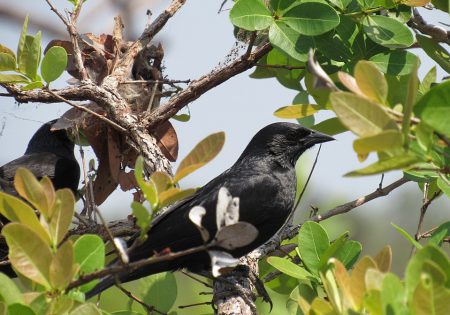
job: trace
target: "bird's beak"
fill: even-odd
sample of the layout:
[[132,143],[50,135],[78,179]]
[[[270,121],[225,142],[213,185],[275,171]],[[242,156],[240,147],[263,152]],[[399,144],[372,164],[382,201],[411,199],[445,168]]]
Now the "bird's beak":
[[304,139],[306,145],[311,146],[321,143],[335,140],[334,138],[325,134],[315,131],[314,131]]

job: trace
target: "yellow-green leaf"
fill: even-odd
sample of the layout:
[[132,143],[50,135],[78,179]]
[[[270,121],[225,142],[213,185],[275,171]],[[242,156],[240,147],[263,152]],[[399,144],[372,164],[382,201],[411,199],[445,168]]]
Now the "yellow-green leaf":
[[401,147],[402,145],[402,134],[398,130],[390,129],[371,136],[364,137],[356,139],[353,143],[353,147],[356,153],[363,155],[367,154],[374,151],[378,151],[379,152]]
[[310,314],[325,315],[338,315],[339,313],[335,310],[333,308],[330,303],[320,298],[315,298],[312,304],[311,305],[311,310]]
[[18,222],[22,223],[30,228],[49,244],[50,244],[50,237],[47,231],[43,227],[40,223],[36,215],[34,210],[25,202],[18,198],[0,191],[0,213],[7,218],[10,222]]
[[178,188],[172,188],[163,192],[159,195],[160,203],[160,207],[162,208],[168,205],[172,204],[177,201],[185,198],[195,193],[196,189],[193,188],[182,190]]
[[381,160],[361,169],[347,173],[345,176],[357,176],[370,175],[382,173],[392,170],[397,169],[402,169],[412,167],[416,163],[420,162],[417,156],[408,154],[398,156],[394,156],[384,160]]
[[84,303],[86,304],[82,304],[77,307],[70,312],[69,315],[102,315],[102,312],[97,308],[95,304],[91,303]]
[[383,272],[389,272],[391,267],[392,261],[392,250],[390,246],[391,245],[386,245],[374,258],[379,270]]
[[48,203],[49,207],[49,211],[48,215],[50,216],[52,215],[51,210],[53,206],[56,199],[56,195],[54,187],[52,182],[49,177],[45,176],[40,180],[40,183],[46,196]]
[[72,220],[74,214],[75,206],[75,199],[71,190],[66,188],[67,189],[61,189],[56,192],[56,201],[51,211],[52,214],[49,221],[49,229],[52,239],[53,245],[56,246],[63,240],[68,230]]
[[400,3],[404,4],[411,7],[421,7],[425,5],[431,1],[429,0],[401,0]]
[[352,293],[353,300],[356,305],[362,305],[364,296],[366,292],[366,286],[365,279],[367,270],[371,268],[377,268],[375,261],[371,257],[365,256],[356,263],[353,269],[350,280],[350,286]]
[[156,187],[158,194],[172,187],[173,183],[171,178],[167,173],[159,171],[153,173],[150,177]]
[[381,106],[363,97],[347,92],[333,92],[330,96],[331,103],[338,117],[347,128],[359,136],[369,136],[382,132],[380,131],[391,129],[398,130],[396,123],[389,116]]
[[147,199],[151,206],[154,211],[157,208],[159,201],[156,187],[153,181],[147,181],[144,179],[143,170],[143,158],[144,157],[140,156],[136,159],[135,168],[135,178],[143,193],[145,198]]
[[9,258],[14,268],[22,274],[37,283],[42,285],[47,288],[50,288],[49,275],[49,269],[52,259],[52,254],[49,245],[36,233],[31,229],[25,225],[20,223],[10,223],[3,228],[2,233],[5,237],[9,248]]
[[61,245],[53,256],[50,267],[50,281],[52,288],[61,290],[66,288],[67,286],[73,278],[77,270],[77,268],[74,262],[74,251],[72,242],[68,240]]
[[312,115],[317,112],[320,108],[316,105],[306,104],[296,104],[294,105],[293,105],[282,107],[276,110],[274,113],[275,116],[281,118],[292,119],[296,119],[301,118]]
[[387,98],[388,92],[388,85],[386,79],[382,73],[371,61],[360,60],[355,67],[354,75],[358,86],[364,95],[373,101],[383,104],[385,104]]
[[208,136],[197,144],[194,148],[181,162],[178,168],[174,178],[175,183],[197,169],[203,166],[210,161],[219,153],[223,146],[225,140],[225,136],[224,132],[218,132]]
[[14,179],[14,186],[19,195],[31,203],[44,217],[48,218],[49,210],[51,206],[42,186],[33,174],[26,168],[21,167],[17,169]]

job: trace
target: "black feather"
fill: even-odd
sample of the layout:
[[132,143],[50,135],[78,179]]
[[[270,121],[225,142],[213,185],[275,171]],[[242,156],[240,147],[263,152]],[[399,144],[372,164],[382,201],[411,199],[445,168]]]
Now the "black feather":
[[[282,227],[293,208],[296,191],[296,184],[295,163],[299,156],[306,150],[315,144],[332,140],[333,138],[292,123],[274,123],[262,129],[255,135],[234,165],[200,189],[196,194],[170,208],[153,222],[153,226],[148,233],[148,239],[132,251],[129,256],[131,262],[147,258],[166,249],[175,252],[202,245],[203,241],[198,230],[189,218],[189,211],[195,206],[203,206],[206,210],[206,214],[203,218],[202,224],[213,238],[217,230],[216,223],[216,208],[218,191],[222,187],[226,187],[232,196],[240,198],[240,221],[249,222],[258,229],[258,235],[254,241],[248,245],[228,252],[236,258],[243,256],[267,241]],[[206,251],[172,260],[149,265],[130,273],[123,273],[116,275],[121,282],[126,282],[160,272],[186,268],[191,271],[196,272],[210,269],[210,259]],[[88,298],[106,289],[115,283],[114,277],[110,276],[103,279],[94,289],[87,293]]]

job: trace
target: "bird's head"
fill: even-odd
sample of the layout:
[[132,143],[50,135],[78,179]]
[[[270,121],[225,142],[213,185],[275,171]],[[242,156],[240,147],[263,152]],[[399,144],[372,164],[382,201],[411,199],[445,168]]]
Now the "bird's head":
[[242,155],[250,154],[253,152],[259,155],[262,154],[268,154],[274,157],[275,159],[283,164],[289,163],[294,166],[299,157],[308,149],[312,147],[316,144],[334,140],[334,138],[316,131],[309,129],[298,124],[283,122],[271,124],[261,129],[252,139]]
[[58,130],[52,131],[51,129],[52,125],[57,121],[53,120],[46,123],[39,128],[32,137],[29,142],[25,154],[44,152],[53,152],[53,153],[69,157],[73,155],[74,144],[72,140],[70,140],[67,134],[66,130]]

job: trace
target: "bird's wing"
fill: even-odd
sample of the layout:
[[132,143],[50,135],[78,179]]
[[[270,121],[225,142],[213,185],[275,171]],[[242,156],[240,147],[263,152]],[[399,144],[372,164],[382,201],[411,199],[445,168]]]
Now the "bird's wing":
[[16,172],[19,167],[24,167],[30,170],[36,177],[40,178],[45,175],[51,178],[55,176],[55,166],[59,158],[58,156],[52,153],[43,152],[41,153],[37,153],[27,154],[12,161],[6,164],[1,167],[0,175],[2,179],[9,181],[13,181]]

